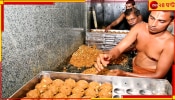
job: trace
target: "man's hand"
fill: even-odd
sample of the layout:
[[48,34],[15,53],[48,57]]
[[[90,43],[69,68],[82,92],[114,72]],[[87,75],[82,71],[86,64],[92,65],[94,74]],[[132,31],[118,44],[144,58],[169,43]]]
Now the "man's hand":
[[112,58],[113,57],[109,54],[101,54],[97,57],[97,61],[94,65],[98,72],[102,71],[104,68],[104,67],[108,67],[107,66],[110,62],[110,61]]
[[118,69],[114,69],[116,70],[110,70],[107,74],[107,75],[114,76],[126,76],[125,73],[126,72]]
[[105,28],[105,32],[108,32],[109,29],[111,29],[111,26],[109,25]]

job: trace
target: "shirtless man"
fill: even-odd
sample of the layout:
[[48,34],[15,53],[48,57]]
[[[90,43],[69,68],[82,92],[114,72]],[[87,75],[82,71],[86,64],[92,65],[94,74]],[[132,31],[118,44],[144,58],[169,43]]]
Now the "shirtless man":
[[[125,12],[122,12],[120,16],[116,19],[109,25],[105,28],[105,32],[108,32],[109,29],[113,29],[111,28],[117,25],[125,19],[126,15],[125,14],[126,10],[130,9],[135,8],[135,1],[133,0],[128,0],[126,3],[125,8],[126,6],[126,8]],[[142,21],[142,16],[143,15],[139,14],[138,19],[140,21]],[[140,11],[139,10],[139,12],[140,12]]]
[[[129,23],[130,29],[138,23],[142,22],[144,21],[140,20],[139,16],[141,15],[139,10],[135,8],[130,8],[132,9],[128,9],[123,13],[125,13],[125,17],[127,21],[128,25]],[[126,49],[125,52],[135,51],[135,43],[130,46],[128,46],[130,47]]]
[[152,11],[149,16],[148,23],[139,23],[133,27],[125,38],[117,45],[107,53],[105,54],[100,54],[98,58],[97,56],[97,61],[95,64],[96,69],[99,71],[103,70],[103,68],[108,66],[107,65],[111,60],[116,59],[121,54],[125,51],[125,49],[129,47],[133,42],[136,42],[137,55],[133,58],[133,73],[129,72],[126,72],[118,69],[109,71],[109,75],[128,76],[135,77],[139,77],[160,78],[164,78],[171,67],[173,63],[174,57],[174,37],[166,30],[168,26],[174,18],[174,13],[170,11]]
[[140,20],[140,18],[141,14],[139,10],[135,8],[130,8],[132,9],[128,9],[124,12],[125,16],[126,19],[128,24],[129,24],[130,28],[131,28],[138,23],[142,22],[144,21]]

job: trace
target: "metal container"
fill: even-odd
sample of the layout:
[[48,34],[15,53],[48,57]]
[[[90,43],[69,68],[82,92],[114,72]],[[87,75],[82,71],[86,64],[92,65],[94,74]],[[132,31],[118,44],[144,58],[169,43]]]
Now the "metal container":
[[35,85],[40,82],[40,81],[42,77],[43,76],[47,75],[48,76],[52,79],[54,80],[55,79],[60,79],[64,80],[68,78],[71,78],[75,80],[76,81],[80,80],[81,79],[85,80],[89,82],[94,81],[101,83],[108,82],[112,84],[112,78],[114,77],[110,76],[96,75],[90,75],[78,73],[73,73],[61,72],[47,71],[43,71],[38,74],[28,82],[24,85],[11,96],[8,98],[21,98],[25,97],[27,92],[35,88]]
[[52,79],[60,79],[64,80],[68,78],[71,78],[75,80],[75,81],[82,80],[82,79],[88,81],[88,82],[95,81],[100,83],[104,83],[107,82],[111,83],[113,87],[112,92],[112,96],[111,98],[121,97],[124,95],[164,95],[172,95],[172,87],[170,83],[167,80],[163,79],[158,79],[142,78],[128,77],[112,76],[96,75],[92,75],[77,73],[58,72],[48,71],[42,71],[23,86],[18,90],[11,96],[8,98],[21,98],[25,97],[27,92],[33,89],[34,89],[35,85],[40,82],[42,76],[48,76]]
[[112,81],[113,85],[113,98],[118,97],[116,98],[121,97],[124,95],[172,95],[172,87],[168,80],[162,79],[158,79],[142,78],[138,78],[122,77],[116,77],[118,78],[114,78],[116,79]]
[[121,34],[119,33],[124,34],[126,34],[130,31],[128,30],[117,30],[111,29],[107,31],[109,32],[105,32],[105,29],[91,29],[90,32],[95,32],[109,34],[107,33],[111,34],[109,33],[117,34]]
[[101,50],[109,50],[115,46],[126,36],[129,31],[127,30],[108,30],[108,32],[104,32],[106,31],[103,29],[91,29],[91,32],[86,32],[86,45],[91,46],[96,45],[97,48]]

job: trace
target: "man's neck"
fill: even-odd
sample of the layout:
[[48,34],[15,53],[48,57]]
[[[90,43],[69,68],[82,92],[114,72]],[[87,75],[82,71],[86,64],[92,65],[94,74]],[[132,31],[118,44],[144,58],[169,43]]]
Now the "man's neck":
[[159,37],[163,36],[166,31],[167,30],[165,30],[160,32],[154,33],[149,32],[150,37],[155,37],[153,38],[158,37]]

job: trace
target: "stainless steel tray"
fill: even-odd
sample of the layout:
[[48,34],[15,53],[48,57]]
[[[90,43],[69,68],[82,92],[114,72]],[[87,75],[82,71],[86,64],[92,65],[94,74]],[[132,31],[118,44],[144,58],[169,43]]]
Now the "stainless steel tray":
[[30,90],[34,89],[35,85],[40,82],[42,76],[45,75],[49,75],[50,78],[54,80],[55,79],[60,79],[64,80],[68,78],[71,78],[77,81],[81,79],[85,80],[89,82],[94,81],[101,83],[107,82],[112,83],[113,87],[112,94],[112,98],[118,97],[122,97],[122,95],[164,95],[160,93],[163,93],[167,95],[172,95],[172,87],[170,83],[167,80],[163,79],[159,79],[141,78],[127,77],[113,76],[95,75],[76,73],[59,72],[49,71],[42,71],[33,78],[28,82],[24,85],[11,96],[8,98],[20,98],[25,97],[26,93]]
[[118,44],[127,34],[130,31],[126,30],[110,30],[107,32],[106,33],[104,29],[92,29],[91,32],[86,32],[86,41],[85,41],[88,46],[91,46],[96,45],[98,49],[104,50],[108,50],[112,48]]
[[20,98],[25,97],[26,93],[30,90],[34,89],[35,85],[40,82],[41,79],[43,75],[49,75],[51,79],[60,79],[64,80],[68,78],[71,78],[75,80],[76,81],[77,81],[81,79],[85,80],[89,82],[94,81],[101,83],[107,82],[112,83],[112,78],[114,77],[110,76],[96,75],[90,75],[78,73],[73,73],[61,72],[47,71],[43,71],[41,72],[37,75],[24,85],[11,96],[8,98]]
[[117,77],[116,79],[112,81],[113,85],[113,98],[118,97],[122,97],[122,95],[172,95],[172,87],[170,83],[169,84],[168,80],[162,79],[158,79],[142,78],[137,78],[121,77]]
[[90,32],[103,33],[115,33],[113,34],[118,33],[126,34],[130,31],[128,30],[108,30],[108,32],[105,32],[105,29],[91,29]]

